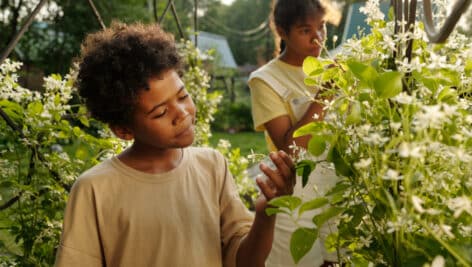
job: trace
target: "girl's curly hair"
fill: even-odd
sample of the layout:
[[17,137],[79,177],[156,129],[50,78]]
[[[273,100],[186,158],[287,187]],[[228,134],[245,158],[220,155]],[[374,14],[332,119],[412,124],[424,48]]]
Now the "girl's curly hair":
[[136,104],[139,90],[149,90],[148,80],[170,69],[174,69],[180,73],[182,64],[172,35],[163,31],[157,24],[147,25],[139,23],[128,25],[114,22],[110,28],[88,35],[82,44],[77,83],[79,94],[85,101],[87,107],[93,117],[99,120],[112,125],[124,125],[129,124]]

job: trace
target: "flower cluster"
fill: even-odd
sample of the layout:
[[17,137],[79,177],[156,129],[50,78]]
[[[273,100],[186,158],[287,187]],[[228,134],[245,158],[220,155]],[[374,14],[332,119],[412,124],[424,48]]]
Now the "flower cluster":
[[[379,12],[378,1],[369,0],[362,11],[367,14],[373,33],[346,42],[341,52],[333,59],[307,58],[304,63],[304,70],[310,83],[317,80],[319,84],[331,84],[331,88],[325,88],[334,98],[327,106],[325,120],[307,125],[298,130],[297,135],[310,134],[312,138],[307,151],[315,156],[328,152],[327,160],[335,166],[340,181],[324,198],[312,200],[308,203],[320,203],[330,204],[326,210],[313,218],[314,226],[313,231],[329,218],[338,218],[338,231],[332,233],[330,241],[325,244],[332,249],[347,248],[346,253],[341,253],[342,261],[358,266],[399,266],[431,264],[435,266],[471,266],[472,184],[472,80],[471,38],[457,32],[453,33],[447,43],[437,45],[429,44],[420,22],[411,32],[403,26],[405,22],[397,22],[400,30],[395,34],[395,23],[383,19]],[[291,247],[302,248],[312,245],[305,239],[297,239],[294,232]],[[412,54],[407,53],[407,44],[413,40]],[[299,203],[280,207],[303,207],[308,204]],[[286,203],[298,203],[293,199],[285,199]]]

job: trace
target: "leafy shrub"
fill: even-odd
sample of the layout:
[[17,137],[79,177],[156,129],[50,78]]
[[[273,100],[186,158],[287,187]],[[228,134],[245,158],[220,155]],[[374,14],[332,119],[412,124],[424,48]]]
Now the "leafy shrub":
[[245,102],[239,102],[231,103],[224,101],[220,106],[217,113],[215,115],[215,119],[212,124],[212,128],[216,131],[236,132],[243,131],[252,131],[253,127],[253,124],[250,104]]
[[[445,44],[428,44],[420,23],[412,32],[401,31],[394,35],[395,22],[385,22],[378,8],[378,1],[368,1],[365,11],[373,28],[372,33],[359,39],[349,40],[336,60],[307,58],[302,68],[309,77],[304,81],[308,84],[330,84],[323,93],[334,97],[333,101],[324,101],[327,108],[325,121],[312,123],[298,130],[295,135],[312,135],[307,151],[313,156],[318,156],[327,151],[328,156],[326,160],[334,166],[340,179],[336,186],[324,197],[303,204],[299,198],[289,197],[277,201],[278,211],[296,212],[296,208],[300,207],[299,213],[322,206],[326,210],[313,218],[314,228],[301,228],[294,233],[291,243],[294,259],[299,260],[313,244],[314,238],[305,237],[317,234],[317,227],[331,218],[336,218],[338,231],[334,231],[329,237],[326,246],[333,250],[346,249],[340,256],[348,266],[422,266],[434,262],[433,266],[472,266],[472,100],[469,95],[472,90],[472,47],[470,38],[455,32]],[[312,167],[320,162],[309,158],[300,165],[300,169]],[[408,41],[413,41],[412,58],[406,55]]]

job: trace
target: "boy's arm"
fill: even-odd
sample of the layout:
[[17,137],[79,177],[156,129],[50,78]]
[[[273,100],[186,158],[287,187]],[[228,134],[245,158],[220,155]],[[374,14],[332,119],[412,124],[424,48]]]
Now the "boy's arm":
[[269,254],[272,246],[275,223],[275,215],[269,216],[264,212],[270,199],[284,195],[292,195],[295,182],[295,168],[293,163],[287,153],[281,151],[270,153],[270,157],[278,169],[274,170],[261,163],[260,169],[266,174],[267,179],[257,178],[256,181],[260,188],[262,193],[256,201],[256,215],[252,226],[249,232],[241,242],[237,253],[236,266],[265,266],[265,261]]
[[71,190],[65,213],[61,241],[57,251],[55,265],[57,267],[92,266],[104,266],[102,258],[101,247],[99,236],[95,209],[93,188],[89,182],[78,179]]

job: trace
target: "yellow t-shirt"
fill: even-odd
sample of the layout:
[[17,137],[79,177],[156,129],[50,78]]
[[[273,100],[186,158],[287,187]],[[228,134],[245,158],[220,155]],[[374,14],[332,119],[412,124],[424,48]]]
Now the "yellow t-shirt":
[[293,66],[286,63],[276,58],[252,73],[248,81],[250,89],[251,97],[252,115],[254,123],[254,127],[256,131],[265,131],[269,151],[277,151],[266,131],[264,124],[271,120],[284,115],[288,115],[293,123],[299,120],[304,114],[308,108],[311,100],[308,96],[313,94],[316,89],[305,84],[304,80],[306,76],[301,67]]
[[77,266],[183,266],[235,266],[235,259],[240,241],[247,233],[252,225],[253,217],[243,204],[240,199],[226,161],[220,153],[207,148],[186,148],[181,162],[178,167],[164,174],[147,174],[128,167],[115,157],[96,166],[81,175],[74,185],[66,209],[62,236],[56,259],[56,266],[72,267]]
[[[308,95],[312,95],[316,92],[316,88],[305,85],[304,80],[306,76],[301,67],[289,65],[277,58],[271,61],[251,74],[248,83],[251,94],[252,115],[255,131],[264,131],[269,151],[277,151],[264,126],[265,123],[280,116],[289,115],[293,125],[302,117],[309,107],[311,99]],[[292,233],[300,226],[312,228],[316,227],[312,221],[312,217],[320,212],[315,210],[304,213],[295,225],[292,218],[284,214],[277,214],[273,246],[266,262],[266,267],[307,267],[320,266],[324,260],[336,261],[336,256],[326,251],[322,244],[327,234],[335,228],[328,224],[319,229],[321,240],[316,240],[310,251],[302,258],[298,264],[294,263],[290,253],[290,241]],[[311,173],[308,184],[302,189],[301,182],[301,177],[297,177],[297,182],[295,186],[293,195],[300,197],[304,201],[323,196],[336,182],[337,178],[332,168],[327,167],[322,164],[318,164],[315,170]]]

